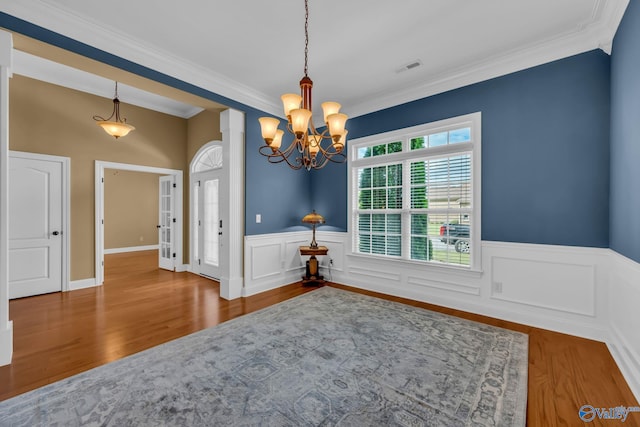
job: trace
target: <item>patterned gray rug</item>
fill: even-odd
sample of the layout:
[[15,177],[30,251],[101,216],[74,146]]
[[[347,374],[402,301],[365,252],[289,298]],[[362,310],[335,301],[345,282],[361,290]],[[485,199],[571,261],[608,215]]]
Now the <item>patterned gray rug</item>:
[[525,426],[528,341],[527,335],[329,287],[325,287],[279,304],[91,370],[0,403],[0,426],[368,426]]

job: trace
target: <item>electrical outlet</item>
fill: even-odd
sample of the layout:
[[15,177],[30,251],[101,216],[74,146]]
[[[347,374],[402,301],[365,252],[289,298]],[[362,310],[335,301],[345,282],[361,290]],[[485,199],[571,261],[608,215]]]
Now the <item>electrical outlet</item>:
[[493,290],[495,294],[499,294],[503,292],[503,287],[501,282],[493,282]]

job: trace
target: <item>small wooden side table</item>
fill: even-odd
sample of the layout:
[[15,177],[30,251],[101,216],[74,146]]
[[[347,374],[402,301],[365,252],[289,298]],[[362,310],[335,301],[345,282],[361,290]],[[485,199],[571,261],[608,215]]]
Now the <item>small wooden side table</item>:
[[306,274],[302,278],[303,285],[310,284],[320,284],[324,283],[323,276],[319,274],[319,270],[318,261],[315,255],[326,255],[328,252],[328,248],[324,246],[310,247],[312,246],[299,246],[300,254],[304,256],[310,256],[309,260],[306,263]]

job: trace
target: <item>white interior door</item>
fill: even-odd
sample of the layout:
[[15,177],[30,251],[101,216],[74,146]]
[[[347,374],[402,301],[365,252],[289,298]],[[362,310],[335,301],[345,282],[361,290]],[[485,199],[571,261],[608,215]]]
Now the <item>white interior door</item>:
[[158,224],[159,239],[159,268],[175,271],[175,235],[174,194],[175,177],[172,175],[167,176],[163,176],[159,178],[159,220]]
[[53,292],[62,291],[62,266],[63,240],[62,235],[63,183],[62,179],[63,167],[60,162],[24,158],[10,157],[9,164],[9,298],[17,298]]
[[196,220],[197,228],[196,236],[197,246],[197,251],[196,256],[199,266],[199,273],[203,275],[218,279],[220,278],[220,250],[223,228],[220,211],[221,170],[214,170],[199,174],[198,179],[199,184],[195,193],[197,193],[195,204],[197,207],[197,216]]

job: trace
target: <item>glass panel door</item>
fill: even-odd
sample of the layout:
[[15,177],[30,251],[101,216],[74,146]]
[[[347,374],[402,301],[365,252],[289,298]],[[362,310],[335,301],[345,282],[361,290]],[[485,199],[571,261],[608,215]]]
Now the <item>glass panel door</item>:
[[158,240],[159,244],[159,267],[164,269],[173,270],[175,269],[173,254],[173,220],[174,216],[173,209],[173,194],[174,176],[164,176],[159,178],[159,223],[158,228],[159,236]]

